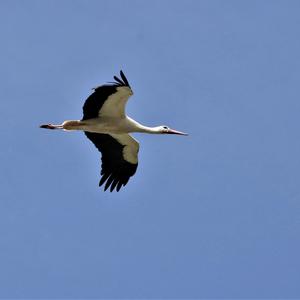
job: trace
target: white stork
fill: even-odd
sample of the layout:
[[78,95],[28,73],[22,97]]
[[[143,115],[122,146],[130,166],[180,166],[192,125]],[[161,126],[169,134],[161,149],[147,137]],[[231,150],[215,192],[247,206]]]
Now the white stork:
[[46,124],[39,127],[49,129],[78,130],[82,130],[85,134],[102,154],[102,162],[101,179],[98,186],[105,184],[104,191],[110,187],[111,193],[115,188],[118,192],[121,187],[126,185],[130,177],[134,175],[137,169],[138,163],[138,159],[139,143],[129,133],[134,132],[138,132],[154,134],[169,134],[188,135],[185,133],[174,130],[166,126],[149,127],[145,126],[126,116],[125,111],[125,106],[129,98],[133,93],[127,79],[121,70],[120,75],[121,79],[114,75],[115,82],[99,86],[95,88],[93,93],[88,97],[83,106],[83,118],[79,120],[64,121],[61,125]]

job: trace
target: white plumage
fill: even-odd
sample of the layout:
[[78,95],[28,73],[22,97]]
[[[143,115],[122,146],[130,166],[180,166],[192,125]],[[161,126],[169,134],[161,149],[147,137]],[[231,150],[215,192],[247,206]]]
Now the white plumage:
[[114,76],[115,82],[97,87],[91,95],[86,100],[83,107],[83,118],[80,120],[64,121],[61,125],[46,124],[39,127],[49,129],[78,130],[82,130],[102,154],[102,162],[101,179],[99,183],[100,186],[105,183],[105,190],[110,188],[110,191],[116,190],[119,191],[121,187],[126,185],[130,177],[135,174],[138,164],[138,159],[139,143],[128,133],[135,132],[140,132],[154,134],[170,134],[187,135],[185,133],[173,130],[166,126],[149,127],[145,126],[126,116],[125,110],[126,104],[129,98],[133,93],[127,79],[122,71],[120,71],[120,78]]

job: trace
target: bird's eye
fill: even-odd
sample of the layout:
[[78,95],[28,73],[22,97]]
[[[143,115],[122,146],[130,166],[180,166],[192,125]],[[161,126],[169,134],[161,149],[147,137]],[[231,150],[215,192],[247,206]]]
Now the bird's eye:
[[163,126],[164,129],[168,129],[168,127],[167,126]]

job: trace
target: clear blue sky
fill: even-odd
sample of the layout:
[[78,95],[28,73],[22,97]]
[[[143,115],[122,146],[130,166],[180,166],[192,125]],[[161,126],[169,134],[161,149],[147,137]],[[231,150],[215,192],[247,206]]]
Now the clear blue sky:
[[[1,160],[0,183],[0,298],[18,297],[27,298],[222,298],[300,298],[300,82],[300,1],[288,1],[84,1],[2,1],[0,5],[0,50]],[[81,132],[55,132],[38,129],[38,124],[81,118],[83,103],[93,87],[111,80],[120,70],[124,70],[135,92],[128,105],[128,115],[149,126],[164,124],[189,133],[190,137],[134,135],[141,142],[139,170],[136,175],[120,193],[105,193],[99,187],[100,155]]]

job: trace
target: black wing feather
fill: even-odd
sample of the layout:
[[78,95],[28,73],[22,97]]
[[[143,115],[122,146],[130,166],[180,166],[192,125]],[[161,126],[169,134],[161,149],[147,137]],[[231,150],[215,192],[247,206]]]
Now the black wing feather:
[[110,95],[111,95],[117,92],[117,87],[123,86],[127,86],[130,87],[127,79],[122,71],[120,71],[120,75],[122,79],[123,80],[120,79],[116,76],[113,78],[117,81],[110,84],[102,85],[95,88],[94,87],[94,91],[86,100],[83,107],[83,116],[82,120],[85,120],[98,117],[99,110],[101,109],[104,103]]
[[108,134],[101,134],[97,133],[85,132],[85,134],[102,154],[102,168],[101,173],[102,177],[98,185],[101,186],[105,183],[104,191],[110,187],[111,192],[116,188],[117,191],[119,191],[121,187],[126,185],[130,177],[134,175],[137,169],[138,164],[134,164],[130,163],[123,158],[123,150],[124,146]]
[[114,78],[116,81],[117,82],[122,85],[124,85],[124,83],[116,76],[114,76]]
[[120,75],[122,79],[126,86],[129,86],[129,83],[122,70],[120,71]]
[[105,102],[109,96],[117,92],[116,86],[112,85],[102,85],[104,86],[97,87],[93,93],[88,97],[84,104],[83,109],[83,116],[82,120],[92,119],[93,118],[97,118],[100,110]]

